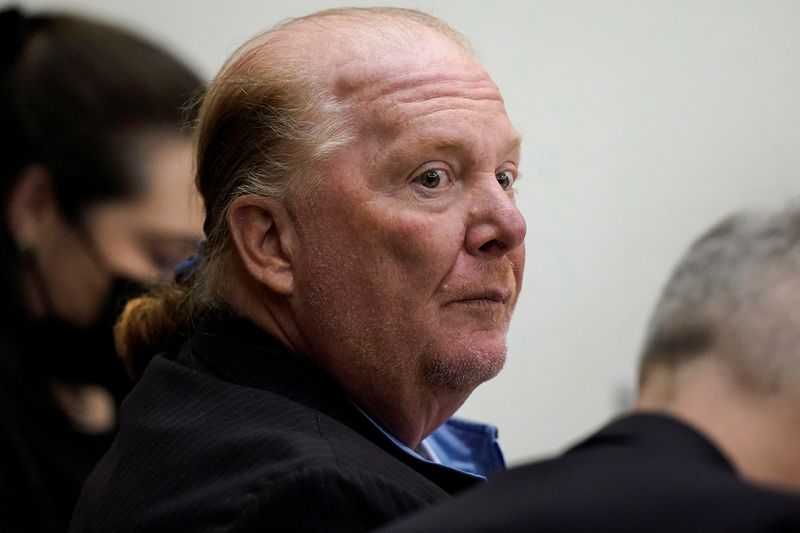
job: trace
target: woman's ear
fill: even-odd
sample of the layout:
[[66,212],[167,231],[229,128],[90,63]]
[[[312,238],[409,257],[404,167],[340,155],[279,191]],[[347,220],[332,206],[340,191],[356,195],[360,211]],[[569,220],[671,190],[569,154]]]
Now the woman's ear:
[[40,165],[30,165],[22,170],[10,190],[5,208],[5,221],[12,236],[20,249],[28,249],[37,247],[40,240],[46,237],[46,233],[52,229],[51,225],[60,213],[50,173],[47,169]]
[[251,276],[276,293],[285,296],[290,295],[294,288],[294,277],[292,259],[292,252],[295,240],[295,230],[292,219],[284,206],[276,199],[255,195],[244,195],[233,200],[228,210],[227,223],[239,258]]

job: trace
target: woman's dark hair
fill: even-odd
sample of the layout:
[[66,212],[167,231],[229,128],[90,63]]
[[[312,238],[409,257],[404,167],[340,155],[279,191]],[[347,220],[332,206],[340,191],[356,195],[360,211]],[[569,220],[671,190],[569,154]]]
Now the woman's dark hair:
[[0,47],[2,51],[2,86],[0,98],[0,135],[5,146],[0,147],[0,168],[4,200],[10,182],[29,164],[38,163],[50,170],[62,209],[67,217],[79,217],[85,207],[98,201],[132,193],[136,187],[121,147],[122,138],[132,133],[162,129],[178,131],[189,117],[187,105],[197,94],[202,85],[200,79],[182,63],[159,47],[124,29],[102,22],[65,14],[24,16],[19,10],[11,9],[0,13]]
[[[203,84],[200,78],[183,63],[156,45],[129,31],[108,23],[79,16],[53,13],[26,15],[17,8],[0,11],[0,200],[5,209],[9,194],[24,169],[33,164],[42,165],[49,173],[63,214],[76,224],[89,207],[107,200],[134,195],[144,187],[131,145],[151,133],[170,132],[180,133],[193,119],[193,102],[198,101]],[[5,280],[13,280],[16,276],[18,254],[4,218],[0,223],[0,268]]]

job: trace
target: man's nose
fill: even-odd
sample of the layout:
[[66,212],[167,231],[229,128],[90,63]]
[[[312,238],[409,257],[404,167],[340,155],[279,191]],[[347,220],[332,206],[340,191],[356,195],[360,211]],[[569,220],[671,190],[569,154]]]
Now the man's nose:
[[502,188],[496,179],[482,181],[481,185],[474,191],[470,213],[470,219],[466,237],[466,245],[468,252],[474,255],[504,256],[522,244],[526,233],[526,224],[523,216],[517,207],[512,193]]

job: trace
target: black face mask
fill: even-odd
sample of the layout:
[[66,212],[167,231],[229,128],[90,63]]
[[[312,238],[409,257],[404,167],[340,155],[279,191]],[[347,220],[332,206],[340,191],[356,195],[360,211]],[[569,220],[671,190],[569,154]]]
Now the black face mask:
[[95,322],[88,326],[77,326],[57,317],[49,317],[38,322],[34,332],[39,341],[40,352],[44,357],[44,362],[48,376],[62,382],[74,384],[99,384],[110,391],[119,405],[132,386],[132,381],[116,352],[113,335],[113,326],[127,301],[144,293],[146,288],[137,281],[116,276],[113,281],[101,313]]

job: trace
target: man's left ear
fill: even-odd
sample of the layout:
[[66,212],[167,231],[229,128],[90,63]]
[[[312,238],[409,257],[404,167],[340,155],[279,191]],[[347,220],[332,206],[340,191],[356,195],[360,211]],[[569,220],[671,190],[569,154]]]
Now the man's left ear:
[[251,276],[276,293],[285,296],[290,295],[294,288],[294,277],[292,261],[292,252],[296,237],[293,221],[283,204],[274,199],[256,195],[244,195],[233,200],[228,211],[227,224],[240,260]]

